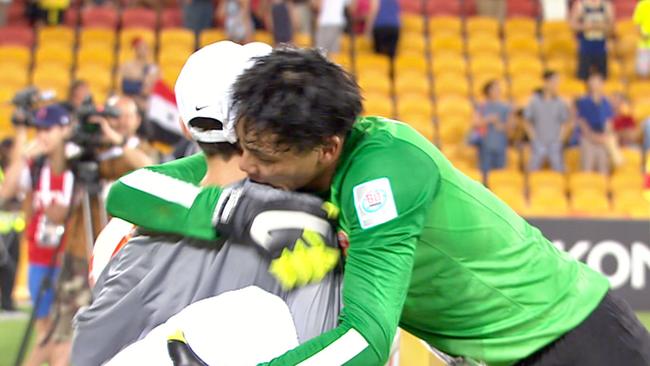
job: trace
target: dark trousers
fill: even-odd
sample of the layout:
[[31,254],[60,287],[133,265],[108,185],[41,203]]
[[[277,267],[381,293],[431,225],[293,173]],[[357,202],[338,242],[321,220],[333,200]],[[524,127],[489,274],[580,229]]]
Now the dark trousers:
[[379,26],[373,29],[374,50],[376,53],[383,54],[390,56],[391,58],[395,56],[398,42],[399,38],[399,27]]
[[610,366],[614,365],[637,366],[645,366],[650,365],[650,335],[626,302],[609,292],[596,308],[581,324],[550,344],[518,363],[517,366]]
[[10,233],[1,235],[0,249],[3,253],[0,256],[2,259],[0,262],[0,307],[4,310],[12,310],[14,306],[12,295],[15,279],[17,267],[19,252],[20,235],[12,230]]
[[606,53],[600,54],[585,54],[579,53],[578,78],[582,80],[587,80],[589,76],[592,72],[599,72],[605,80],[608,74],[607,55]]

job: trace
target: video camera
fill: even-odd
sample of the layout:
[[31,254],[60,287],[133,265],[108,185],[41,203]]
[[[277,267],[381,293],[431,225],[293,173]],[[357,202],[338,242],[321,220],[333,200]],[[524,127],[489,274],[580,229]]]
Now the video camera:
[[24,125],[29,126],[33,125],[34,117],[34,111],[38,106],[39,103],[54,99],[55,93],[51,91],[40,91],[35,87],[31,86],[23,89],[17,92],[12,99],[12,103],[16,108],[11,118],[11,122],[15,125]]
[[77,112],[77,118],[78,122],[72,134],[70,141],[78,145],[82,150],[91,151],[99,147],[103,146],[102,135],[101,125],[92,119],[95,117],[112,118],[118,118],[120,115],[120,111],[112,105],[108,104],[103,107],[97,108],[93,102],[90,96],[83,101],[83,103]]

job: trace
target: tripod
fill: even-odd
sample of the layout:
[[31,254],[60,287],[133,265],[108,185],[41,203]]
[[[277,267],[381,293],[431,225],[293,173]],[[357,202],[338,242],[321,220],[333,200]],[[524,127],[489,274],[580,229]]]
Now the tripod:
[[[86,251],[87,258],[91,257],[94,241],[94,227],[93,216],[91,210],[91,197],[97,200],[99,208],[99,220],[102,225],[105,225],[107,221],[106,215],[101,197],[101,186],[99,178],[99,174],[98,163],[92,159],[88,161],[78,161],[73,165],[73,169],[75,176],[75,192],[81,196],[81,203],[84,227],[85,231]],[[53,287],[52,278],[56,269],[57,255],[54,255],[50,261],[48,268],[47,275],[43,278],[36,296],[25,333],[21,342],[19,350],[14,365],[21,366],[23,362],[35,323],[37,310],[45,295],[46,291]],[[48,343],[54,331],[58,319],[58,315],[53,321],[51,326],[46,336],[37,346],[42,347]],[[64,241],[60,240],[54,252],[59,254]],[[73,270],[64,264],[59,277],[64,277],[65,270]],[[74,209],[71,207],[68,213],[65,221],[68,222]]]

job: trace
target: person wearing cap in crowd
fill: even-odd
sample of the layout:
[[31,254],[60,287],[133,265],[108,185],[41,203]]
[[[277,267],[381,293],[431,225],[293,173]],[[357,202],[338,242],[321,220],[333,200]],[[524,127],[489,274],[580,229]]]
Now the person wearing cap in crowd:
[[134,37],[131,42],[134,58],[122,64],[118,71],[118,84],[122,94],[133,98],[141,109],[144,109],[145,104],[153,86],[159,75],[159,69],[157,65],[150,61],[150,48],[146,41],[140,37]]
[[[60,270],[60,262],[58,258],[64,245],[64,223],[71,202],[74,180],[73,174],[67,165],[64,148],[66,138],[70,131],[70,119],[67,111],[61,105],[53,104],[36,111],[33,124],[37,131],[35,141],[27,142],[27,125],[16,125],[15,141],[10,164],[7,170],[4,183],[0,189],[0,200],[4,202],[18,195],[21,191],[26,193],[30,208],[27,214],[27,227],[25,232],[28,244],[28,286],[35,310],[35,342],[30,356],[25,364],[37,366],[47,361],[50,365],[67,365],[67,356],[65,352],[56,352],[57,345],[51,342],[42,344],[51,323],[50,311],[55,295],[55,283]],[[41,289],[49,279],[50,283],[45,289]]]
[[[142,229],[130,233],[134,226],[113,219],[102,232],[95,244],[90,278],[93,283],[93,303],[75,316],[75,334],[72,349],[72,363],[78,365],[119,364],[161,364],[168,360],[165,341],[175,323],[191,339],[202,339],[209,343],[216,337],[225,337],[229,342],[220,346],[196,349],[202,357],[213,364],[256,363],[281,354],[290,348],[336,326],[340,307],[341,270],[334,270],[315,283],[293,291],[285,290],[272,273],[273,260],[252,243],[234,240],[217,240],[209,235],[199,239],[180,238]],[[188,137],[197,142],[203,152],[204,168],[184,170],[189,180],[201,180],[201,185],[228,185],[246,177],[239,167],[240,151],[234,130],[234,121],[230,112],[230,86],[251,62],[252,57],[268,54],[272,47],[258,42],[241,46],[229,41],[223,41],[201,48],[190,57],[179,74],[175,89],[183,129]],[[152,190],[161,181],[170,182],[170,178],[154,171],[140,170],[122,181],[133,189]],[[193,184],[174,179],[175,188],[166,192],[166,197],[181,205],[188,204],[197,190]],[[274,192],[284,200],[292,200],[298,205],[315,205],[320,209],[322,200],[303,194],[278,191],[271,188],[256,187],[259,194]],[[333,229],[325,222],[329,247],[322,252],[334,252],[334,264],[338,258]],[[250,330],[246,343],[238,342],[242,327]],[[227,293],[226,299],[238,299],[241,308],[232,308],[222,296]],[[182,321],[168,319],[179,312],[190,315],[181,317]],[[282,329],[277,329],[279,319],[285,319],[285,314],[291,314],[289,321],[281,322]],[[311,244],[320,240],[313,235],[304,239]],[[201,313],[200,299],[210,311]],[[159,215],[163,212],[141,212],[142,215]],[[285,338],[286,334],[294,334],[294,340]],[[228,327],[238,323],[236,330]],[[273,234],[283,234],[281,228]],[[243,309],[255,309],[254,314]]]

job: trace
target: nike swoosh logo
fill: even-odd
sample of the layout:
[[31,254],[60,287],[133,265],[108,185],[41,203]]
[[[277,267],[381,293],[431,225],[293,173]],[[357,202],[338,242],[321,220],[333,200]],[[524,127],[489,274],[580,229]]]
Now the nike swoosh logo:
[[198,111],[202,110],[203,109],[208,107],[208,105],[200,107],[199,106],[195,106],[195,110]]

